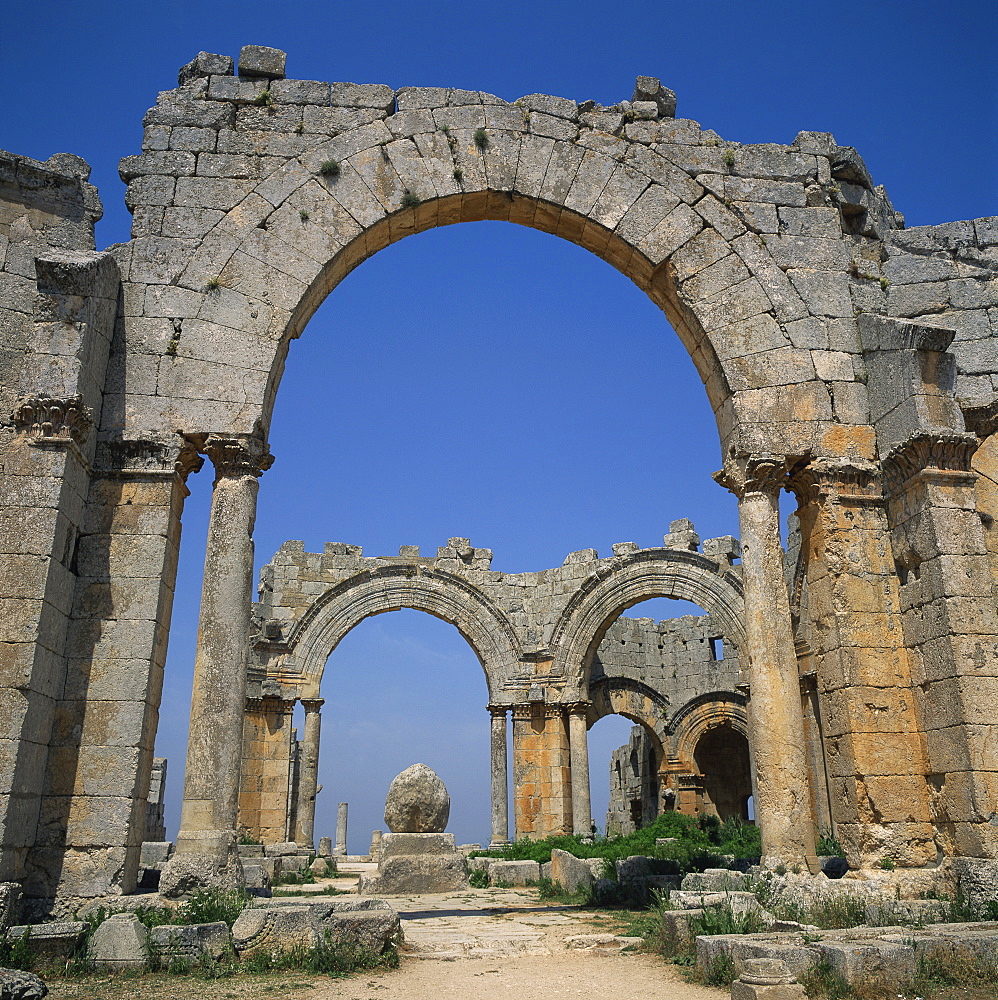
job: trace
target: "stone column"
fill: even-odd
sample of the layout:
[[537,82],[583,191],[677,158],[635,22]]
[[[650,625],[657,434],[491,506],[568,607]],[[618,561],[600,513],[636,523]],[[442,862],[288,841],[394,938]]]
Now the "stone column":
[[745,645],[741,651],[748,661],[750,681],[749,734],[755,771],[756,819],[761,831],[763,857],[779,860],[789,865],[806,864],[816,871],[814,822],[812,816],[800,688],[780,535],[778,496],[787,478],[783,457],[763,456],[744,459],[734,468],[718,475],[718,480],[738,496],[744,590]]
[[305,713],[305,720],[300,769],[297,815],[297,827],[294,840],[300,846],[313,847],[315,803],[318,785],[319,742],[321,719],[320,709],[324,703],[323,699],[302,700]]
[[290,798],[290,776],[293,765],[294,732],[292,724],[295,699],[283,699],[277,694],[267,693],[262,698],[247,698],[243,736],[243,749],[239,793],[238,829],[265,845],[287,841],[288,816],[292,805]]
[[572,807],[568,735],[563,706],[538,701],[513,706],[513,740],[514,798],[516,836],[539,840],[552,835],[569,834],[572,829]]
[[492,820],[491,847],[496,847],[509,843],[508,818],[507,732],[507,708],[503,706],[489,706],[491,717],[491,816]]
[[587,717],[588,703],[577,703],[569,706],[569,734],[572,801],[573,831],[576,835],[589,836],[592,831],[589,760],[587,737]]
[[336,837],[335,846],[333,852],[333,857],[344,857],[347,853],[347,835],[348,803],[338,803],[336,830]]
[[253,533],[259,477],[274,461],[257,438],[211,438],[204,447],[216,470],[209,524],[193,689],[184,794],[176,854],[204,855],[217,861],[227,858],[235,841],[240,760],[253,580]]

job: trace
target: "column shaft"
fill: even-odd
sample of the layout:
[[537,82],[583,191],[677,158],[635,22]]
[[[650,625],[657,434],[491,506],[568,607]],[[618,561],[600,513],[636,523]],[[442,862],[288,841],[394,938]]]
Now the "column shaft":
[[302,701],[305,712],[305,722],[300,769],[297,820],[295,840],[301,846],[314,847],[314,820],[316,799],[318,784],[318,771],[322,699]]
[[491,717],[491,846],[498,846],[509,842],[508,821],[507,733],[507,709],[503,707],[490,707]]
[[587,735],[586,704],[570,707],[569,714],[569,728],[571,775],[573,831],[576,835],[590,835],[592,827],[589,762]]
[[761,830],[763,855],[791,863],[815,865],[815,833],[810,804],[810,791],[798,672],[780,539],[778,495],[783,481],[783,465],[763,461],[750,468],[738,491],[745,607],[745,636],[750,668],[749,732],[755,769],[756,817]]
[[253,530],[260,471],[269,466],[269,457],[257,442],[248,450],[245,442],[209,441],[206,449],[216,469],[209,524],[195,666],[181,824],[177,842],[177,853],[225,854],[235,839],[253,578]]

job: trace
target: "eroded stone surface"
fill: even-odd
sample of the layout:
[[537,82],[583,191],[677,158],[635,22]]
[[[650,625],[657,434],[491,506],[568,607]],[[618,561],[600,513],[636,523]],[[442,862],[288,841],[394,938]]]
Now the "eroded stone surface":
[[443,782],[432,769],[418,762],[400,773],[391,783],[386,800],[385,811],[385,821],[392,833],[441,833],[445,830],[450,810],[450,797]]

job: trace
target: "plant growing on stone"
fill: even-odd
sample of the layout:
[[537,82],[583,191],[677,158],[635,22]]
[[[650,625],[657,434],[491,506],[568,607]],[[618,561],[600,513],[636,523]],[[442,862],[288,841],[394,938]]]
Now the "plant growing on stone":
[[421,199],[413,192],[408,189],[406,189],[403,194],[401,202],[403,208],[417,208],[421,203]]
[[331,179],[340,176],[340,164],[337,160],[331,159],[322,162],[319,167],[319,172],[323,177]]
[[483,868],[472,871],[469,876],[469,883],[472,888],[487,888],[489,884],[489,880],[487,870]]
[[0,967],[25,971],[31,971],[35,965],[35,957],[29,943],[31,931],[30,925],[21,936],[11,940],[5,936],[0,937]]
[[461,182],[463,178],[463,169],[460,167],[455,167],[453,171],[453,177],[456,182]]
[[219,278],[215,277],[210,279],[205,283],[204,290],[209,294],[217,292],[222,286],[222,284]]
[[299,209],[299,217],[302,222],[307,222],[310,216],[308,210],[304,209]]
[[823,856],[833,856],[840,857],[845,855],[841,844],[833,834],[829,831],[822,831],[818,837],[817,846],[817,854]]
[[473,134],[473,140],[476,147],[482,152],[489,144],[489,139],[485,129],[483,128],[477,128]]
[[264,90],[254,99],[252,103],[257,106],[269,108],[273,106],[275,102],[269,88]]
[[735,163],[735,158],[734,151],[730,148],[725,150],[723,158],[724,163],[728,168],[732,168]]
[[217,890],[203,890],[195,893],[177,908],[174,921],[179,924],[193,924],[223,921],[231,928],[236,919],[249,902],[249,895],[244,891],[225,891]]

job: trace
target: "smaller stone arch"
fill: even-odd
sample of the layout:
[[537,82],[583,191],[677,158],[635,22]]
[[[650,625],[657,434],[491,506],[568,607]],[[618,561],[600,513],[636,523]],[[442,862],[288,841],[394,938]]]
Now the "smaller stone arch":
[[507,666],[520,660],[520,645],[514,630],[504,613],[478,587],[452,573],[417,565],[392,565],[364,571],[341,582],[320,595],[289,631],[286,646],[287,652],[273,668],[273,674],[284,683],[295,682],[303,699],[317,697],[327,658],[347,633],[368,617],[407,608],[428,613],[453,625],[471,646],[483,668],[491,699]]
[[585,580],[567,604],[553,631],[551,646],[555,653],[555,662],[568,678],[574,678],[580,689],[585,690],[588,684],[592,660],[609,627],[628,608],[647,599],[662,597],[686,600],[701,606],[715,618],[725,636],[737,647],[744,637],[742,587],[738,570],[694,551],[669,548],[649,548],[618,556]]
[[[666,747],[677,768],[693,778],[701,805],[705,803],[722,819],[737,815],[745,819],[745,803],[753,790],[749,749],[747,700],[743,695],[727,691],[717,691],[703,694],[682,706],[669,721],[667,728]],[[723,758],[723,774],[717,757]]]

